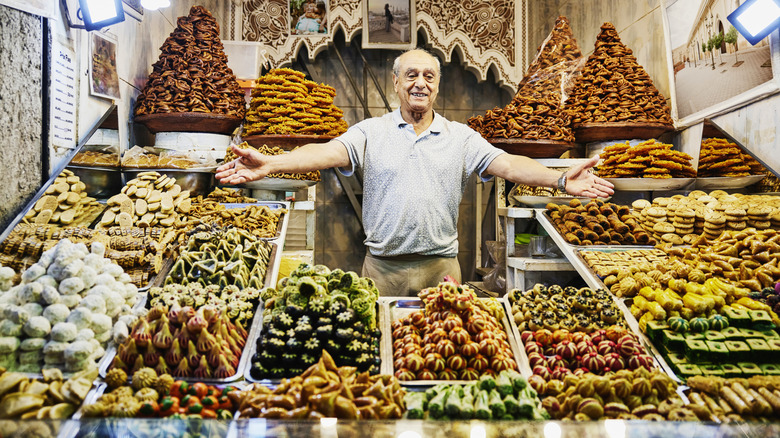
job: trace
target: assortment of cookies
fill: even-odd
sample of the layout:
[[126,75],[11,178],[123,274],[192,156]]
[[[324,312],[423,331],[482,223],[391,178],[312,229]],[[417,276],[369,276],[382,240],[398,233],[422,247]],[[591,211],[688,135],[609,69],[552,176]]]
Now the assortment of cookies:
[[332,103],[337,91],[333,87],[305,79],[304,73],[288,68],[271,69],[266,75],[256,79],[245,121],[242,135],[278,135],[285,134],[337,136],[346,131],[348,124],[343,118],[343,111]]
[[567,84],[567,78],[577,66],[576,62],[582,55],[573,36],[567,17],[559,16],[555,26],[532,63],[520,84],[517,92],[512,100],[506,107],[489,110],[483,115],[469,118],[466,124],[486,138],[520,138],[532,140],[546,139],[571,142],[575,140],[570,127],[571,117],[563,109],[563,100],[562,91]]
[[573,125],[588,123],[598,123],[615,122],[660,123],[672,125],[670,110],[665,99],[656,88],[648,74],[638,63],[631,50],[622,43],[613,25],[608,22],[603,24],[596,41],[594,51],[588,58],[581,72],[581,76],[576,80],[566,107],[572,118]]
[[653,269],[656,263],[664,263],[668,257],[664,251],[657,249],[634,249],[623,251],[606,252],[595,250],[580,250],[579,255],[591,268],[598,276],[603,278],[612,275],[618,275],[622,270],[626,270],[630,272],[648,272]]
[[[312,181],[320,181],[321,177],[320,171],[316,170],[305,173],[275,173],[265,176],[268,178],[277,178]],[[237,146],[243,149],[253,149],[264,155],[280,155],[287,152],[278,147],[270,147],[266,145],[255,147],[245,142],[244,142]],[[224,160],[226,163],[238,158],[232,150],[232,148],[228,148]]]
[[778,228],[780,224],[780,197],[757,195],[729,194],[721,190],[717,190],[707,193],[695,189],[686,196],[678,194],[671,197],[657,197],[652,202],[642,199],[632,202],[632,214],[640,225],[657,239],[675,245],[690,244],[701,236],[707,239],[715,239],[727,230],[739,231],[749,227],[760,229]]
[[86,186],[72,171],[65,168],[25,216],[23,222],[38,225],[54,224],[60,226],[88,226],[101,211],[102,207],[97,200],[87,195]]
[[599,200],[592,200],[583,205],[576,197],[566,205],[560,205],[551,203],[547,205],[547,213],[566,241],[573,245],[656,245],[655,239],[638,225],[628,206],[621,206]]
[[684,152],[673,150],[673,145],[658,142],[651,138],[632,147],[629,142],[613,144],[604,148],[601,156],[602,160],[597,167],[597,172],[600,177],[609,178],[675,178],[696,177],[696,171],[691,164],[692,157]]
[[698,163],[698,177],[736,177],[747,176],[753,174],[762,174],[764,170],[763,166],[751,156],[742,152],[739,146],[725,139],[719,138],[709,138],[702,141]]
[[228,66],[222,43],[219,37],[219,26],[216,20],[207,9],[201,6],[192,6],[188,16],[178,17],[177,26],[161,47],[161,54],[157,62],[152,65],[153,69],[135,105],[135,115],[188,112],[218,113],[243,118],[246,110],[245,98],[233,72]]
[[170,227],[174,226],[180,213],[190,212],[191,204],[188,191],[183,191],[174,178],[163,175],[157,172],[140,172],[138,177],[130,181],[121,189],[120,193],[109,198],[107,202],[108,207],[96,227],[105,228],[115,226],[125,228],[136,227],[145,228],[158,226],[163,227]]

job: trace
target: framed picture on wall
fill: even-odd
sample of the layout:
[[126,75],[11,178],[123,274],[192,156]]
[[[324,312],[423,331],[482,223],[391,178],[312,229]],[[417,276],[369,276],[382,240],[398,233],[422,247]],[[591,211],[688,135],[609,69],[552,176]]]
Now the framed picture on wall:
[[301,36],[327,35],[329,27],[328,24],[328,6],[326,0],[289,0],[290,26],[290,35]]
[[416,47],[415,1],[411,0],[368,0],[363,3],[363,23],[362,44],[363,48],[384,48],[404,50]]
[[739,0],[661,0],[668,56],[672,99],[672,113],[678,127],[686,127],[700,122],[706,118],[721,114],[780,91],[780,61],[775,32],[755,45],[751,44],[740,35],[726,17],[740,5]]
[[102,97],[109,99],[120,99],[119,81],[116,62],[117,44],[116,38],[108,34],[104,34],[99,32],[89,32],[91,59],[89,73],[90,95]]

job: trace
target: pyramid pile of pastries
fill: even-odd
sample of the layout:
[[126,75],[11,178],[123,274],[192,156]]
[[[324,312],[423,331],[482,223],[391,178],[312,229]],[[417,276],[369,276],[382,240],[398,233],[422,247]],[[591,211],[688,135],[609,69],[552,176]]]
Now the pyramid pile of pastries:
[[520,84],[517,92],[512,100],[506,107],[489,110],[483,115],[473,117],[468,120],[468,125],[486,138],[500,137],[509,138],[520,138],[533,140],[544,139],[574,142],[574,137],[570,128],[570,117],[562,108],[562,86],[582,55],[574,38],[567,17],[559,16],[554,27]]
[[177,27],[166,40],[161,48],[161,54],[157,62],[153,64],[153,70],[137,101],[135,108],[135,116],[151,114],[193,112],[226,114],[243,118],[246,110],[245,98],[233,72],[227,65],[227,59],[219,35],[219,27],[215,19],[208,10],[201,6],[192,6],[188,16],[178,18]]
[[613,25],[608,22],[603,24],[595,44],[594,52],[588,57],[580,76],[576,80],[570,96],[566,103],[566,107],[572,118],[572,123],[575,127],[579,124],[590,123],[654,123],[673,124],[669,108],[664,98],[656,88],[648,74],[638,63],[631,50],[622,43]]
[[337,91],[333,87],[305,79],[305,73],[287,68],[278,68],[272,70],[255,81],[249,108],[244,125],[243,136],[256,135],[283,135],[287,134],[337,136],[346,131],[348,124],[343,118],[343,111],[332,103]]

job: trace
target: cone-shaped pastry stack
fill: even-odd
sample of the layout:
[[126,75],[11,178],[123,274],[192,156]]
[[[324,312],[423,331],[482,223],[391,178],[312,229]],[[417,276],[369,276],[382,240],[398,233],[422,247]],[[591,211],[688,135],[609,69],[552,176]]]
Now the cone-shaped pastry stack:
[[281,135],[285,134],[338,136],[347,130],[348,124],[343,118],[343,111],[332,103],[336,92],[333,87],[305,79],[304,73],[287,68],[280,68],[272,70],[256,80],[244,126],[243,135]]
[[246,106],[244,95],[232,71],[227,65],[227,59],[219,35],[219,26],[208,10],[201,6],[193,6],[188,16],[178,18],[177,27],[164,42],[159,59],[153,66],[153,70],[136,104],[135,111],[136,116],[149,114],[193,112],[226,114],[243,118]]
[[562,95],[569,75],[582,55],[573,36],[566,17],[559,16],[554,28],[541,47],[539,52],[519,86],[518,91],[507,107],[488,110],[485,115],[469,118],[468,125],[487,138],[495,137],[516,138],[534,140],[545,139],[561,141],[575,141],[570,128],[570,116],[562,110]]
[[664,98],[656,88],[646,71],[639,65],[631,50],[622,43],[613,25],[609,22],[602,24],[601,31],[596,40],[594,53],[590,55],[582,71],[582,75],[577,79],[566,105],[567,111],[571,114],[573,125],[588,123],[627,123],[631,122],[672,124],[669,108]]

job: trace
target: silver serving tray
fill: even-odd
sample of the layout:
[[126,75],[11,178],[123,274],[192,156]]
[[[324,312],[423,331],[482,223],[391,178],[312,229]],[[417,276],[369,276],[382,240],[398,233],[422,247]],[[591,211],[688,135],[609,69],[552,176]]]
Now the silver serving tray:
[[747,175],[749,176],[735,177],[697,177],[693,186],[696,189],[712,190],[719,189],[732,189],[743,188],[761,181],[766,175]]
[[107,198],[119,192],[123,184],[119,167],[95,167],[76,165],[68,165],[66,169],[71,170],[86,186],[86,191],[89,196],[96,198]]
[[[243,375],[243,371],[250,362],[251,354],[249,343],[254,341],[257,337],[257,333],[262,322],[261,314],[256,312],[247,333],[247,339],[234,375],[222,379],[216,378],[177,377],[175,379],[185,381],[191,383],[200,382],[208,384],[216,384],[231,383],[240,380]],[[107,350],[106,357],[110,356],[110,360],[103,360],[99,369],[99,376],[104,380],[114,356],[116,356],[116,345],[111,345],[109,350]],[[131,381],[130,376],[127,382]]]
[[[251,376],[251,357],[253,357],[257,349],[257,339],[259,339],[262,333],[262,312],[258,311],[254,316],[261,321],[257,325],[257,330],[253,339],[252,345],[247,347],[250,351],[249,357],[243,375],[244,379],[248,382],[260,384],[273,387],[277,386],[284,378],[262,379],[256,379]],[[385,331],[384,326],[386,319],[382,313],[382,305],[380,304],[382,297],[377,302],[378,309],[377,314],[377,327],[381,328],[380,347],[380,357],[381,361],[380,370],[380,374],[385,374],[384,369],[385,363],[392,361],[392,354],[389,358],[385,356],[385,351],[383,346],[387,339],[390,335]],[[259,307],[265,310],[262,301]]]
[[[556,232],[562,241],[571,248],[576,251],[583,249],[596,249],[607,248],[624,250],[633,249],[651,249],[655,247],[652,245],[641,245],[637,244],[629,245],[575,245],[566,241],[558,226],[551,218],[548,210],[544,209],[541,216],[547,221]],[[539,216],[537,213],[537,219]]]
[[684,188],[693,182],[696,178],[602,178],[613,184],[616,191],[653,191],[676,190]]
[[177,184],[184,190],[190,191],[191,196],[206,195],[214,188],[216,181],[214,175],[214,171],[215,167],[203,168],[182,169],[166,168],[132,168],[122,167],[122,184],[125,185],[131,180],[137,177],[140,173],[147,172],[155,172],[175,179]]
[[[387,297],[383,304],[387,316],[381,329],[383,334],[383,338],[388,338],[387,342],[381,346],[388,348],[383,354],[388,359],[383,361],[383,374],[394,374],[393,354],[392,345],[392,322],[405,316],[413,312],[425,308],[422,302],[419,298],[397,297]],[[502,323],[504,329],[507,334],[509,344],[518,367],[518,371],[525,372],[520,365],[523,360],[521,354],[518,343],[514,338],[506,311],[506,305],[502,303],[502,310],[504,310],[504,317]],[[413,380],[409,381],[398,381],[402,386],[409,386],[426,387],[444,383],[449,384],[465,384],[474,381],[464,380]],[[504,300],[500,298],[493,298],[501,302]],[[492,298],[477,298],[483,300],[487,300]]]
[[236,187],[242,187],[251,189],[270,190],[285,190],[289,191],[298,190],[310,187],[318,183],[318,181],[281,178],[264,178],[262,179],[237,185]]
[[520,373],[527,380],[533,373],[521,339],[520,332],[514,320],[510,302],[507,295],[501,299],[502,304],[504,307],[505,316],[508,321],[511,331],[510,336],[510,346],[517,349],[519,352],[517,360]]

